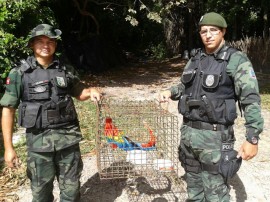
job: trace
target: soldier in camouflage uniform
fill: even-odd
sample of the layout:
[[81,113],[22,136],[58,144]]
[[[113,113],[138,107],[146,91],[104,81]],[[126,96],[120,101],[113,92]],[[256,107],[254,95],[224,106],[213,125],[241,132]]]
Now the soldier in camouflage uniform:
[[[181,139],[179,147],[179,159],[186,173],[186,177],[188,196],[187,201],[230,201],[229,188],[227,182],[228,178],[232,177],[238,170],[241,164],[241,159],[248,160],[256,156],[258,149],[259,134],[263,131],[263,119],[261,115],[260,98],[257,80],[251,63],[244,53],[231,47],[225,43],[224,37],[227,26],[225,19],[220,15],[214,12],[203,15],[199,22],[199,34],[204,45],[204,49],[199,49],[191,51],[191,57],[185,67],[182,75],[180,84],[172,87],[160,93],[160,102],[166,102],[169,98],[179,101],[178,107],[179,111],[183,116],[183,123],[181,127]],[[235,119],[237,118],[236,101],[238,101],[240,108],[244,113],[246,132],[246,140],[237,151],[233,149],[235,140],[233,127]]]
[[2,129],[4,140],[6,164],[10,167],[15,167],[18,161],[17,155],[13,147],[12,138],[15,110],[18,108],[19,114],[18,122],[21,126],[26,128],[26,139],[28,152],[27,167],[27,175],[31,181],[31,185],[33,201],[38,202],[51,202],[54,200],[53,193],[53,182],[56,176],[59,183],[60,193],[60,201],[72,201],[76,202],[80,200],[80,177],[82,169],[82,162],[79,144],[82,138],[78,120],[72,97],[82,101],[90,99],[97,102],[100,98],[100,93],[94,88],[88,88],[80,81],[75,71],[70,65],[66,64],[55,55],[55,51],[57,44],[57,40],[61,34],[60,29],[55,29],[50,25],[44,24],[40,24],[32,30],[28,44],[33,51],[33,56],[21,61],[21,64],[11,70],[6,82],[6,90],[0,102],[3,107],[2,120]]

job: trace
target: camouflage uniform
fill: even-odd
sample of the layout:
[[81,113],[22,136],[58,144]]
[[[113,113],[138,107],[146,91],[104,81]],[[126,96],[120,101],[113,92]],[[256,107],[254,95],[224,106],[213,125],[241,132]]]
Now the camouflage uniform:
[[[239,51],[237,51],[231,55],[226,68],[226,73],[233,81],[235,93],[235,98],[239,101],[245,117],[246,136],[248,137],[252,135],[259,136],[263,129],[263,119],[261,115],[260,98],[257,80],[253,69],[252,65],[245,54]],[[181,127],[181,140],[179,148],[179,155],[185,155],[185,158],[190,159],[197,159],[200,165],[213,165],[218,163],[221,158],[221,153],[222,137],[224,136],[228,137],[234,133],[232,127],[219,131],[206,130],[202,129],[197,129],[184,124]],[[188,199],[187,201],[230,201],[229,190],[226,181],[220,173],[216,172],[211,172],[203,170],[191,172],[186,172],[187,181]],[[170,88],[172,100],[179,100],[185,90],[185,85],[181,83],[178,85]],[[205,54],[201,59],[207,59],[210,57],[214,57]],[[187,69],[191,63],[191,59],[184,68]]]
[[[48,129],[44,129],[26,128],[26,139],[28,152],[27,167],[27,175],[31,181],[31,185],[33,197],[33,201],[46,201],[50,202],[53,201],[53,182],[56,175],[59,184],[60,192],[60,201],[80,201],[80,177],[83,165],[79,145],[82,137],[78,121],[75,123],[66,125],[60,128]],[[11,107],[17,109],[24,92],[24,87],[22,84],[22,78],[23,74],[19,66],[12,69],[7,80],[6,90],[0,102],[1,106]],[[74,97],[80,95],[85,86],[78,78],[77,74],[71,66],[65,64],[66,70],[72,80],[72,85],[68,93]],[[27,62],[35,68],[42,68],[34,56],[32,56],[27,58]],[[62,62],[55,56],[54,60],[47,69],[54,69]]]

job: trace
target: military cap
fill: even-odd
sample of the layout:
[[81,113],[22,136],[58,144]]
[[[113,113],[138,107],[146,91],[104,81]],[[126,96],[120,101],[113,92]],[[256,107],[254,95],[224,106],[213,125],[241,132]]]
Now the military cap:
[[211,25],[223,28],[227,28],[227,24],[224,18],[219,14],[214,12],[209,12],[211,13],[206,13],[206,14],[202,16],[199,22],[199,26],[206,25]]
[[40,24],[38,25],[34,28],[32,30],[29,37],[30,37],[28,43],[29,46],[29,43],[34,37],[43,35],[48,37],[51,38],[55,38],[55,39],[60,37],[61,33],[62,33],[61,30],[57,29],[56,30],[53,26],[46,24]]

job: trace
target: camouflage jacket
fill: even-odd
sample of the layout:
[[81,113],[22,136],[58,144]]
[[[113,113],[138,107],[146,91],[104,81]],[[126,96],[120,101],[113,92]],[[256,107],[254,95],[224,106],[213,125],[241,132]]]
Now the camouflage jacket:
[[[262,132],[263,128],[264,121],[261,115],[261,99],[260,99],[258,83],[254,70],[250,61],[246,55],[242,51],[237,51],[231,55],[226,68],[226,72],[232,79],[234,85],[235,93],[235,98],[239,102],[242,109],[244,113],[246,132],[246,137],[254,136],[258,136]],[[171,100],[179,100],[180,97],[185,89],[185,86],[180,82],[179,84],[170,88],[171,94]],[[185,70],[191,64],[191,60],[189,60],[185,67]],[[205,54],[204,55],[205,57],[209,57]]]
[[[65,148],[78,143],[82,138],[79,126],[77,125],[70,125],[57,129],[52,130],[52,129],[41,130],[33,129],[26,129],[27,137],[26,135],[28,149],[32,151],[41,152],[48,152]],[[17,109],[19,104],[20,104],[24,88],[22,84],[22,75],[23,75],[19,65],[11,70],[7,79],[5,87],[5,92],[3,96],[0,101],[0,105],[10,107]],[[72,66],[65,64],[68,73],[72,79],[72,86],[70,89],[69,94],[74,97],[78,96],[86,86],[82,83],[81,83],[77,73]],[[34,67],[37,68],[43,68],[38,63],[34,56],[30,56],[32,57],[28,57],[26,61]],[[56,66],[62,64],[58,58],[55,58],[51,65],[47,68],[56,68]]]

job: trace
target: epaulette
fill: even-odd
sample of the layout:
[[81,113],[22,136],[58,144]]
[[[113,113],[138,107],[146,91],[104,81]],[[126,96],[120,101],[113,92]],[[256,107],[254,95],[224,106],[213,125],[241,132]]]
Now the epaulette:
[[19,67],[22,72],[25,72],[31,68],[31,67],[27,62],[25,59],[21,59],[23,60],[20,60],[20,67]]
[[199,60],[200,58],[200,54],[198,54],[202,51],[201,50],[200,48],[196,49],[192,49],[190,52],[191,60],[195,61],[193,60]]
[[238,51],[238,50],[230,46],[227,46],[227,45],[223,47],[221,51],[218,51],[220,52],[216,55],[216,59],[227,61],[229,60],[230,56],[234,53]]
[[198,53],[199,53],[201,49],[199,48],[197,49],[193,49],[190,51],[190,55],[191,57],[195,57],[197,54]]
[[62,70],[67,71],[67,69],[65,65],[62,65],[60,66]]
[[58,61],[58,65],[57,63],[56,68],[64,71],[67,71],[67,68],[65,64],[64,65],[64,61],[63,63],[62,61],[59,57]]

